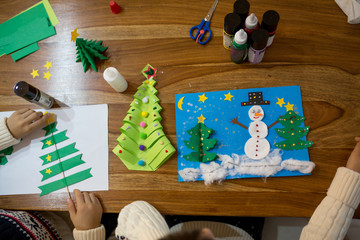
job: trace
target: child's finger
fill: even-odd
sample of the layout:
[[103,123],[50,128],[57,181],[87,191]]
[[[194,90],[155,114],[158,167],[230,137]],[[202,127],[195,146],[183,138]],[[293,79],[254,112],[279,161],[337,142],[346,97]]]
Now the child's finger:
[[92,202],[96,204],[100,204],[100,202],[97,197],[96,197],[94,193],[90,193],[89,195]]
[[72,216],[76,214],[76,208],[74,202],[73,203],[72,199],[68,198],[67,200],[68,210],[70,214],[70,216]]
[[43,116],[42,112],[33,112],[32,114],[25,118],[26,121],[30,123],[34,122],[34,121],[38,120]]
[[41,113],[42,117],[40,117],[40,118],[36,120],[31,123],[30,124],[29,126],[31,130],[37,129],[38,128],[43,125],[45,125],[45,124],[49,117],[48,115],[42,115]]
[[16,111],[16,113],[21,114],[22,114],[30,110],[29,108],[23,108],[21,109]]
[[83,193],[83,194],[85,202],[86,203],[91,203],[91,200],[89,194],[86,192]]
[[360,137],[355,137],[355,141],[358,142],[360,142]]
[[83,194],[79,191],[81,190],[76,189],[74,190],[75,198],[75,199],[79,207],[79,204],[84,204],[85,202]]
[[31,115],[31,114],[35,112],[36,111],[34,111],[30,109],[27,110],[27,111],[21,114],[24,119]]

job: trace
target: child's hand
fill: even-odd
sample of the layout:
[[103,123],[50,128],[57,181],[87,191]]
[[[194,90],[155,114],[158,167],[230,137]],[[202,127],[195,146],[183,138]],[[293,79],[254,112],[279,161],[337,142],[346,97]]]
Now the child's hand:
[[74,190],[75,198],[77,204],[76,208],[74,202],[70,199],[68,199],[68,208],[72,222],[77,230],[87,230],[95,228],[101,226],[102,207],[99,201],[96,196],[92,193],[83,192],[82,194],[78,189]]
[[355,140],[357,142],[347,162],[347,163],[346,167],[352,170],[360,173],[360,137],[356,137]]
[[34,111],[28,108],[24,108],[13,113],[6,121],[7,126],[10,132],[13,136],[14,138],[18,139],[22,138],[41,126],[45,126],[45,121],[49,118],[50,114],[47,114],[43,115],[43,113]]

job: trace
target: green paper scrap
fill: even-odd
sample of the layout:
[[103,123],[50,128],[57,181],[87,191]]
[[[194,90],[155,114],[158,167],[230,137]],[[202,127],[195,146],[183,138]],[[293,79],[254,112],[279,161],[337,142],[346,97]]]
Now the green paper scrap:
[[45,139],[40,141],[43,143],[42,149],[44,149],[66,140],[69,139],[65,134],[66,134],[67,130],[63,130],[65,131],[60,132]]
[[209,139],[210,135],[215,131],[212,129],[207,127],[202,123],[195,124],[197,125],[186,132],[191,136],[189,141],[185,140],[184,142],[186,147],[194,151],[189,154],[184,156],[184,160],[185,159],[189,161],[200,162],[207,162],[215,160],[217,158],[217,154],[209,152],[216,144],[217,143],[217,139]]
[[12,58],[15,62],[28,55],[38,50],[39,50],[39,46],[38,46],[37,42],[36,42],[32,44],[19,50],[12,54],[11,53]]
[[9,155],[11,155],[12,154],[14,149],[13,146],[11,146],[5,149],[0,151],[0,154]]
[[40,195],[41,196],[45,195],[52,192],[79,182],[89,178],[93,176],[91,174],[90,172],[91,168],[87,169],[69,176],[53,182],[37,187],[42,191]]
[[5,165],[8,161],[6,157],[7,156],[0,156],[0,165]]
[[2,53],[9,54],[15,51],[25,47],[38,41],[46,38],[56,34],[55,28],[53,27],[45,9],[43,3],[7,21],[1,24],[0,25],[0,50]]
[[45,130],[46,131],[45,136],[49,136],[48,135],[57,131],[59,130],[57,128],[56,130],[57,121],[56,121],[52,123],[43,128],[43,130]]
[[44,155],[39,158],[43,160],[43,164],[41,165],[45,165],[49,163],[57,160],[60,158],[66,157],[67,156],[78,151],[80,151],[79,150],[75,148],[75,143],[73,143],[50,153]]
[[63,172],[80,165],[84,163],[85,163],[81,158],[82,154],[80,154],[76,156],[66,160],[54,165],[44,169],[39,172],[43,175],[43,177],[41,181],[43,181],[47,179]]

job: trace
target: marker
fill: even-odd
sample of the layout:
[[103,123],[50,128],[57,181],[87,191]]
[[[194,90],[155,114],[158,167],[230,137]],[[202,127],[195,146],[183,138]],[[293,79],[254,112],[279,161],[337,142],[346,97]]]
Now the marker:
[[251,35],[253,31],[259,28],[259,25],[258,20],[254,13],[252,13],[246,18],[245,23],[245,27],[244,29],[248,36],[248,40],[251,40]]
[[275,11],[274,10],[270,10],[264,13],[261,25],[261,27],[269,32],[269,36],[267,44],[267,47],[269,47],[272,45],[278,23],[280,18],[279,14]]
[[113,89],[118,92],[123,92],[127,89],[128,85],[127,81],[124,78],[118,71],[116,68],[112,67],[109,67],[104,71],[103,76],[104,78]]
[[268,39],[268,33],[265,29],[259,28],[252,33],[252,43],[250,46],[248,54],[248,59],[250,63],[257,64],[261,62],[265,53],[266,48]]
[[238,64],[243,62],[246,59],[247,55],[247,46],[248,48],[247,41],[247,36],[246,32],[242,29],[241,29],[235,34],[231,48],[231,59],[233,62]]
[[241,19],[239,15],[235,13],[230,13],[225,16],[224,21],[223,40],[223,46],[228,50],[230,50],[232,43],[232,39],[234,35],[241,27]]
[[234,3],[233,8],[233,12],[238,14],[241,18],[241,27],[243,27],[245,23],[245,21],[249,14],[250,4],[247,0],[238,0]]
[[51,108],[53,106],[54,102],[54,98],[43,92],[37,88],[31,85],[24,81],[19,81],[21,82],[16,83],[14,87],[14,92],[16,95],[21,97],[25,99],[30,102],[34,103],[47,109]]

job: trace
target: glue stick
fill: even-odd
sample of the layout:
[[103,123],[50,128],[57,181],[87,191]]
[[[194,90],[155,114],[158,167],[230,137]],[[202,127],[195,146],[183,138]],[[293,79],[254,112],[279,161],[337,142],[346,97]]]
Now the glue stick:
[[116,68],[112,67],[109,67],[104,71],[103,76],[104,78],[113,89],[118,92],[123,92],[127,89],[128,85],[127,81],[124,79],[122,75],[118,72]]
[[14,93],[18,96],[19,96],[30,102],[34,103],[47,109],[51,108],[53,106],[54,102],[54,98],[43,92],[37,88],[31,85],[24,81],[19,81],[21,82],[16,83],[14,87]]

